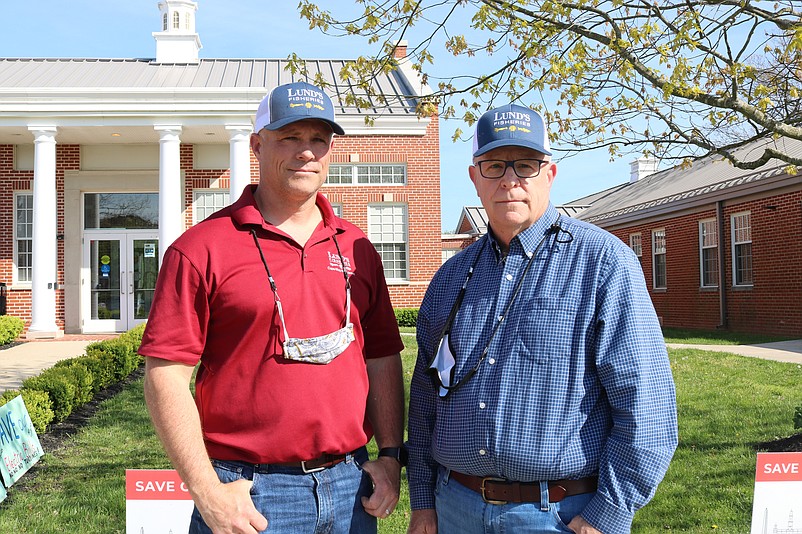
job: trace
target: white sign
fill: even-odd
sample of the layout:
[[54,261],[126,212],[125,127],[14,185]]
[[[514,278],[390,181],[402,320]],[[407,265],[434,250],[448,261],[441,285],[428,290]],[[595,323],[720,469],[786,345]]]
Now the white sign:
[[6,487],[9,487],[20,478],[42,457],[44,453],[22,397],[19,395],[12,400],[0,407],[0,474]]
[[156,257],[155,250],[155,243],[145,243],[144,246],[144,257],[147,258],[154,258]]
[[184,533],[188,531],[194,504],[188,491],[175,470],[126,470],[126,534],[172,534]]
[[751,529],[751,534],[802,534],[802,452],[793,452],[789,453],[758,453]]

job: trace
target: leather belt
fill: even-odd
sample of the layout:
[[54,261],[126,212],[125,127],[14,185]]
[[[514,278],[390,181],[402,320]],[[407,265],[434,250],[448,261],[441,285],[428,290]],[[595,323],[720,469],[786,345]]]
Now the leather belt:
[[346,454],[341,454],[337,455],[333,454],[324,454],[319,457],[311,460],[280,463],[274,463],[269,465],[285,467],[293,467],[300,468],[305,473],[312,473],[320,471],[338,464],[346,460],[347,456]]
[[[515,482],[493,477],[482,477],[463,474],[455,471],[450,471],[450,478],[455,480],[465,487],[481,495],[484,501],[491,504],[498,504],[532,502],[541,502],[540,482]],[[574,480],[568,479],[548,481],[549,502],[558,502],[567,497],[597,491],[598,477],[594,476]]]

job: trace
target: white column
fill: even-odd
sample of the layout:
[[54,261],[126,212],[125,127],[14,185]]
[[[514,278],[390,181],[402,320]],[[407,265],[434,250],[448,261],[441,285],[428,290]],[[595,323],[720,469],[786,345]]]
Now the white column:
[[159,248],[160,262],[166,249],[183,232],[182,211],[182,196],[180,162],[180,134],[182,130],[181,126],[155,126],[154,128],[160,135],[159,190]]
[[251,183],[250,156],[250,136],[252,129],[251,124],[245,125],[227,125],[225,129],[229,132],[230,154],[230,203],[234,203],[239,197],[246,186]]
[[63,331],[59,329],[56,323],[57,251],[56,138],[57,127],[29,127],[35,138],[33,197],[33,230],[31,311],[32,319],[27,335],[28,338],[50,338],[63,336]]

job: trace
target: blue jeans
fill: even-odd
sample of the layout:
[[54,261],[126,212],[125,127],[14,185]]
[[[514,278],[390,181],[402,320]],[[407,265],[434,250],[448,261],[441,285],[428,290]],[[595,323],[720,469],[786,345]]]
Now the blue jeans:
[[[314,473],[304,474],[300,468],[261,465],[256,467],[251,464],[239,462],[213,460],[213,465],[221,482],[228,483],[244,478],[253,481],[251,494],[255,508],[268,519],[267,533],[308,534],[328,533],[335,534],[372,534],[377,532],[376,518],[365,513],[360,498],[372,494],[372,483],[369,476],[361,470],[361,465],[368,460],[367,450],[363,447],[337,465]],[[207,534],[211,532],[196,508],[193,512],[189,532],[191,534]]]
[[440,467],[436,488],[436,507],[439,534],[565,534],[573,532],[565,526],[584,509],[595,493],[589,493],[567,497],[556,503],[548,502],[548,483],[542,483],[542,502],[534,503],[513,503],[501,505],[487,504],[481,495],[463,486],[456,481],[449,479],[447,470]]

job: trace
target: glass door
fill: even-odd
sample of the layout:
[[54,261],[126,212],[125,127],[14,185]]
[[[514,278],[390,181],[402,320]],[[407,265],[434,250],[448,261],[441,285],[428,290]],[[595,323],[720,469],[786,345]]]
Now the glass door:
[[83,310],[83,332],[123,332],[146,320],[150,310],[158,269],[158,239],[155,233],[104,232],[95,234],[86,234],[84,240],[84,276],[82,281],[84,301]]

